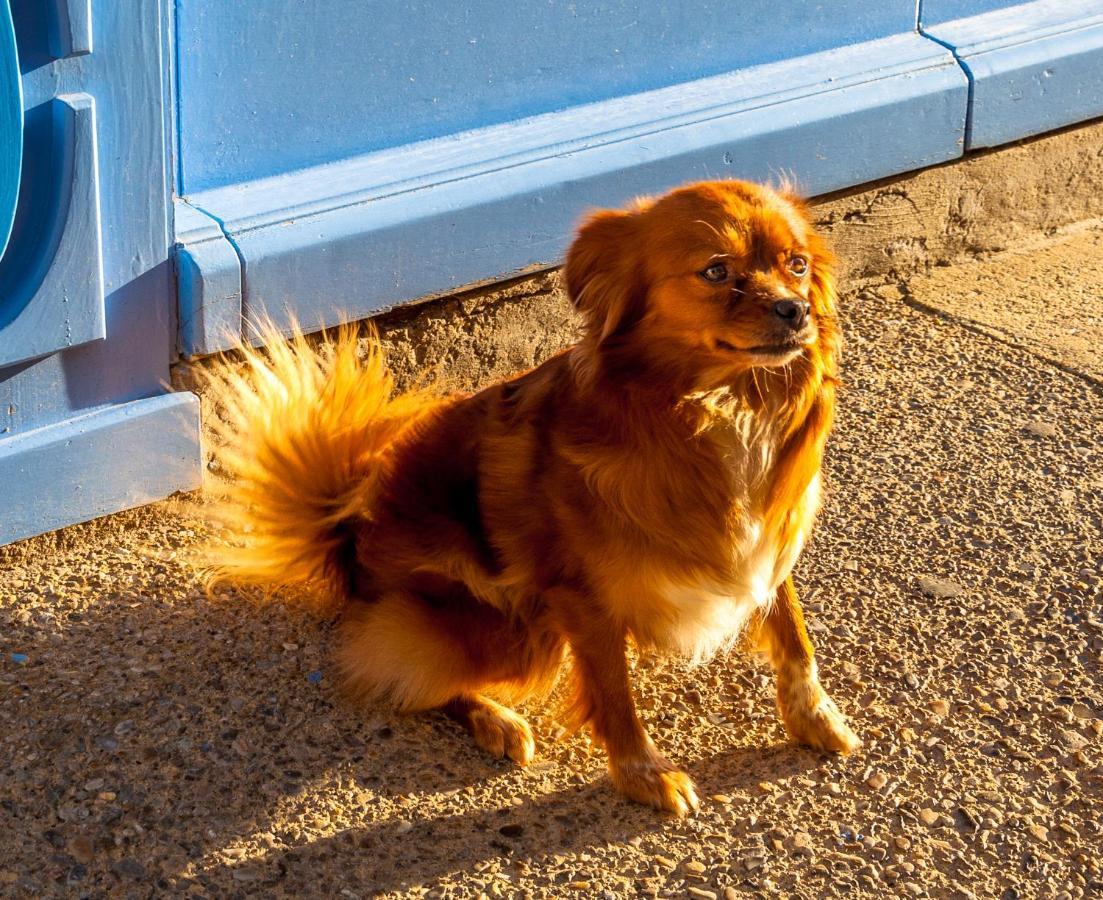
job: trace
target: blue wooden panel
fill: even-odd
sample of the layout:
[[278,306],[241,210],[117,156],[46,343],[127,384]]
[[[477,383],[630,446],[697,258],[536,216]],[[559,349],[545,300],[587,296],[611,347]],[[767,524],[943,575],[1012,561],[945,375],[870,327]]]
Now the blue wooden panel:
[[939,18],[964,6],[948,0],[924,0],[923,15],[925,33],[953,49],[972,83],[967,145],[969,149],[993,146],[1103,115],[1103,0],[1046,0],[994,9],[986,2],[984,13],[927,25],[929,15]]
[[50,50],[53,56],[58,59],[88,54],[93,51],[92,19],[92,0],[52,0],[58,24],[51,30]]
[[759,4],[716,0],[574,2],[570,0],[468,0],[452,3],[435,0],[252,0],[236,3],[177,0],[180,155],[183,193],[189,193],[541,114],[907,32],[915,29],[915,0],[787,0],[770,4],[767,15]]
[[71,0],[12,0],[23,74],[24,104],[29,116],[48,108],[55,98],[84,93],[95,99],[106,338],[26,363],[0,368],[0,436],[58,422],[89,408],[146,397],[163,392],[175,339],[175,296],[170,255],[167,125],[164,20],[158,16],[158,5],[145,0],[96,0],[92,10],[97,51],[54,60],[61,7]]
[[[573,224],[588,206],[620,204],[636,194],[654,192],[692,179],[733,176],[766,179],[787,173],[809,193],[821,193],[952,158],[962,153],[967,86],[961,71],[946,48],[911,33],[666,88],[365,156],[338,164],[197,194],[189,199],[216,219],[243,262],[242,305],[247,320],[266,311],[279,323],[293,312],[307,327],[363,316],[403,301],[558,263]],[[183,241],[181,261],[192,273],[186,289],[227,279],[225,267],[205,266],[203,254],[226,238],[211,228],[207,240]],[[186,337],[185,352],[199,354],[225,348],[225,333],[192,329]],[[182,293],[181,319],[197,322],[204,294]]]
[[[193,397],[164,396],[176,333],[170,230],[168,59],[168,0],[11,0],[20,60],[27,125],[23,183],[38,186],[18,212],[46,225],[37,236],[28,228],[27,253],[42,264],[11,273],[31,284],[31,275],[56,278],[53,301],[72,304],[89,282],[78,275],[77,261],[102,273],[102,338],[0,369],[0,543],[153,499],[197,484],[202,468],[197,437],[199,412]],[[66,223],[94,208],[91,189],[98,191],[100,248],[70,255],[62,252],[68,230],[48,223]],[[0,291],[0,315],[31,307]],[[0,332],[3,350],[25,342],[5,342],[6,328]],[[98,167],[98,178],[83,176]],[[52,166],[63,177],[49,177]]]
[[952,20],[969,17],[992,11],[1005,9],[1018,4],[1013,0],[919,0],[920,8],[920,27],[928,27]]
[[0,366],[40,357],[62,349],[105,337],[105,318],[95,106],[94,99],[85,93],[58,97],[39,108],[27,128],[28,165],[20,194],[19,210],[9,250],[0,262]]
[[160,499],[171,492],[198,489],[202,470],[195,463],[200,454],[198,399],[190,393],[179,393],[108,407],[60,423],[0,441],[0,484],[4,485],[0,531],[1,544]]
[[20,180],[23,138],[23,118],[22,91],[14,29],[8,0],[0,0],[0,258],[3,257],[14,220]]

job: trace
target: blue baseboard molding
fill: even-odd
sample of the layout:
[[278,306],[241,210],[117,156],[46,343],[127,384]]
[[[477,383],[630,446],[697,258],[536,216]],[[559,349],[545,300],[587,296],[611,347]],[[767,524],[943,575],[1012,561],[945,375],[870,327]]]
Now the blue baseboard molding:
[[953,50],[971,81],[971,100],[966,149],[991,147],[1103,115],[1103,4],[1098,0],[1041,0],[937,24],[922,24],[924,33]]
[[619,205],[639,194],[659,192],[689,180],[730,177],[765,180],[789,177],[812,196],[962,156],[968,82],[949,50],[917,34],[902,34],[661,89],[586,105],[256,181],[217,188],[183,198],[193,211],[209,217],[177,232],[182,353],[193,357],[227,349],[227,322],[243,327],[265,314],[285,328],[293,315],[308,329],[366,316],[413,299],[437,295],[559,264],[574,225],[589,206]]
[[0,545],[164,498],[174,492],[199,488],[202,474],[198,399],[191,393],[175,393],[135,401],[87,413],[67,421],[0,440],[0,482],[5,488],[0,513]]

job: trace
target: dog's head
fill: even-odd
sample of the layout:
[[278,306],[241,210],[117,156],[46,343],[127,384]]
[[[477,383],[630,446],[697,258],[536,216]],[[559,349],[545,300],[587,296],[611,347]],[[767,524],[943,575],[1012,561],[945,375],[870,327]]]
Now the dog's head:
[[642,200],[626,211],[598,211],[584,222],[568,254],[564,275],[570,298],[584,316],[588,343],[597,350],[646,361],[646,371],[678,373],[699,388],[716,386],[749,369],[783,367],[801,356],[816,356],[821,341],[834,336],[835,304],[831,255],[811,225],[804,204],[789,193],[746,182],[722,181],[689,185],[655,200]]

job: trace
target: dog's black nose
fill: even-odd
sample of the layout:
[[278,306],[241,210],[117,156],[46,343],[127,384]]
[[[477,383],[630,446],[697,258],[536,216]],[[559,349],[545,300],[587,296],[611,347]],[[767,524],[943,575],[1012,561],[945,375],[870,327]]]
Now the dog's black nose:
[[788,326],[794,330],[800,330],[805,324],[810,308],[809,303],[799,300],[786,299],[775,302],[773,308],[774,314],[785,321]]

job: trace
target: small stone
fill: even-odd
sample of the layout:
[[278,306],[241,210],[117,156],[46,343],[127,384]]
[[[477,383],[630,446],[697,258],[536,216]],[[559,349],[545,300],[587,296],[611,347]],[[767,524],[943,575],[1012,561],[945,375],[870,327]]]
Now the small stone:
[[92,862],[95,854],[94,845],[91,839],[86,834],[76,834],[68,841],[68,848],[69,852],[77,862],[87,865]]
[[1087,738],[1077,732],[1070,729],[1065,729],[1061,731],[1062,740],[1070,750],[1075,751],[1083,750],[1090,742]]
[[878,791],[885,787],[888,781],[888,776],[882,772],[875,772],[866,779],[867,786],[874,790]]
[[684,693],[684,698],[686,702],[699,707],[703,702],[703,698],[701,692],[695,689],[691,689]]
[[925,595],[939,599],[950,599],[958,597],[964,593],[964,589],[953,581],[926,576],[920,576],[917,580],[918,587]]
[[695,860],[691,860],[684,863],[684,869],[688,872],[695,875],[704,875],[707,870],[706,866],[700,862]]
[[965,826],[975,831],[979,829],[982,823],[980,818],[971,808],[962,806],[958,808],[957,813]]
[[940,717],[944,717],[950,713],[950,701],[940,698],[931,701],[928,705],[929,709],[936,715]]
[[1053,438],[1058,436],[1058,430],[1052,423],[1046,422],[1036,421],[1028,423],[1025,427],[1025,430],[1038,437]]
[[724,896],[725,900],[738,900],[739,896],[735,889],[729,886],[724,889]]
[[396,834],[406,834],[413,830],[414,826],[413,823],[407,820],[398,820],[395,825],[394,829]]
[[676,865],[675,861],[660,855],[656,855],[651,859],[655,864],[662,868],[669,869],[673,869]]
[[752,872],[764,867],[766,863],[766,857],[761,854],[755,853],[750,853],[742,859],[743,866],[749,871]]
[[1049,837],[1048,829],[1043,826],[1035,824],[1027,826],[1027,831],[1037,840],[1041,842],[1047,842]]
[[796,832],[790,839],[789,844],[791,852],[807,855],[812,855],[814,851],[813,841],[810,835],[805,832]]
[[940,814],[929,808],[923,808],[918,813],[918,817],[925,825],[932,826],[939,820]]
[[718,803],[727,805],[732,803],[732,797],[725,794],[720,793],[711,795],[710,799]]
[[517,823],[511,823],[501,826],[499,829],[499,833],[507,837],[515,839],[521,837],[524,831],[524,825]]
[[702,898],[702,900],[717,900],[717,895],[715,892],[693,886],[686,887],[687,894],[694,897]]
[[114,864],[112,868],[117,874],[136,879],[144,879],[146,876],[146,870],[138,861],[130,857],[127,857]]

